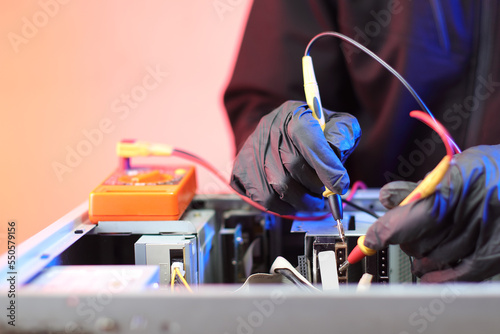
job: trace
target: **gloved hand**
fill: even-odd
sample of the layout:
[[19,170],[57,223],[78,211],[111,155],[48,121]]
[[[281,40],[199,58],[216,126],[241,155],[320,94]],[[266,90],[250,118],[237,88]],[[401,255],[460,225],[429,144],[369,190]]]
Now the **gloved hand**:
[[346,192],[349,186],[349,177],[342,164],[355,148],[361,135],[361,131],[357,120],[349,114],[333,112],[325,110],[326,125],[324,134],[317,120],[313,118],[312,112],[304,102],[288,101],[272,112],[262,118],[256,129],[249,137],[236,157],[231,178],[231,186],[240,193],[247,196],[267,209],[283,214],[289,214],[301,210],[312,211],[324,208],[323,192],[325,185],[334,192],[342,194]]
[[433,195],[401,207],[392,207],[399,204],[413,189],[416,185],[403,182],[389,183],[381,189],[380,198],[382,203],[391,209],[371,226],[366,234],[365,246],[378,250],[390,244],[399,244],[404,252],[414,257],[412,271],[425,282],[466,281],[480,281],[500,273],[500,145],[495,146],[480,146],[469,149],[455,156],[449,169]]

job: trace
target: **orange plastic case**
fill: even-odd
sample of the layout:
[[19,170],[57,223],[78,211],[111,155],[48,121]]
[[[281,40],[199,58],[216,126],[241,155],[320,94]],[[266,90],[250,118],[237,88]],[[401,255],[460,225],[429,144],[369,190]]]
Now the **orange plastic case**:
[[196,192],[196,180],[194,166],[173,167],[169,166],[134,166],[133,168],[127,169],[120,168],[113,173],[101,184],[91,192],[89,203],[89,218],[92,223],[103,221],[160,220],[174,220],[179,219],[193,198]]

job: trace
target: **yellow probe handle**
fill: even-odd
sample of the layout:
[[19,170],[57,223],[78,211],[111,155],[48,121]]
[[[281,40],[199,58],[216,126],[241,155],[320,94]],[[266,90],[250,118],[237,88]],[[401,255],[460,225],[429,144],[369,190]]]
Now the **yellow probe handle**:
[[326,187],[325,186],[325,191],[323,193],[323,197],[326,197],[324,198],[331,196],[331,195],[335,195],[336,193],[333,192]]
[[363,254],[367,256],[371,256],[375,254],[376,252],[377,251],[370,248],[369,248],[364,245],[365,235],[363,235],[359,237],[357,241],[357,245]]
[[302,59],[303,74],[304,84],[304,89],[307,103],[309,107],[312,111],[313,117],[318,121],[320,125],[323,132],[325,128],[325,120],[322,108],[318,85],[315,76],[312,60],[311,56],[304,56]]
[[134,142],[118,142],[116,148],[117,156],[126,158],[142,156],[170,156],[173,151],[173,147],[169,145],[163,144],[152,143],[141,141],[136,141]]
[[[305,55],[302,59],[304,85],[304,89],[307,103],[312,112],[313,117],[317,120],[323,132],[325,129],[325,117],[323,112],[319,90],[314,71],[312,60],[311,56]],[[323,196],[328,199],[330,207],[331,207],[332,215],[337,222],[337,227],[342,240],[344,242],[344,235],[343,228],[341,224],[342,214],[342,205],[340,195],[334,193],[325,186],[325,190]]]
[[[321,127],[323,132],[325,128],[325,121],[324,114],[322,110],[321,99],[320,100],[319,90],[315,76],[312,60],[311,56],[304,56],[302,59],[303,70],[304,88],[306,97],[306,101],[309,107],[313,111],[312,113],[313,117],[317,120]],[[336,194],[329,190],[326,186],[322,196],[326,197]]]
[[[416,200],[424,198],[430,196],[435,190],[437,186],[442,180],[445,174],[449,167],[451,159],[451,156],[446,155],[440,162],[424,179],[398,206],[402,206],[412,202]],[[376,251],[364,246],[364,235],[358,239],[358,245],[360,249],[365,255],[369,256],[375,254]]]
[[422,181],[398,206],[402,206],[407,204],[413,201],[418,199],[427,197],[432,194],[435,190],[438,184],[440,183],[449,167],[451,159],[451,156],[446,155],[441,161]]

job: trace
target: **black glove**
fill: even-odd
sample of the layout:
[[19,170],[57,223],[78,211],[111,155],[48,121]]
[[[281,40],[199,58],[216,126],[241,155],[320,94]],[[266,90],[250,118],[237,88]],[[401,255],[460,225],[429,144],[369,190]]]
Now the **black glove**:
[[302,210],[307,211],[320,210],[324,208],[323,192],[325,185],[334,192],[342,194],[346,192],[349,186],[349,178],[342,164],[355,148],[362,132],[357,121],[352,115],[324,110],[326,124],[324,134],[317,120],[313,118],[312,112],[304,102],[288,101],[272,112],[262,118],[256,129],[248,138],[236,158],[231,179],[231,186],[240,193],[247,196],[267,209],[283,214],[287,214]]
[[[482,281],[500,272],[500,195],[499,191],[500,181],[500,145],[496,146],[480,146],[469,149],[455,156],[449,169],[433,195],[401,207],[396,207],[390,210],[370,227],[366,235],[365,246],[378,250],[390,244],[399,244],[404,252],[414,257],[412,271],[425,282],[466,281]],[[381,202],[389,208],[400,203],[416,185],[402,182],[392,182],[381,188]]]

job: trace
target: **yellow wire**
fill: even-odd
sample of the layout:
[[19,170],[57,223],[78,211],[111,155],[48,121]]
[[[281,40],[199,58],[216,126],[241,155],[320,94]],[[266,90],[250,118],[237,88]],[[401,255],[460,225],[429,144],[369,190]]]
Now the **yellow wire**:
[[187,289],[189,292],[193,293],[193,292],[189,285],[183,276],[182,276],[180,271],[179,268],[175,268],[174,271],[174,277],[176,273],[177,274],[181,280],[183,284]]
[[175,276],[176,274],[175,269],[173,273],[171,273],[171,290],[173,293],[174,289],[175,281]]

